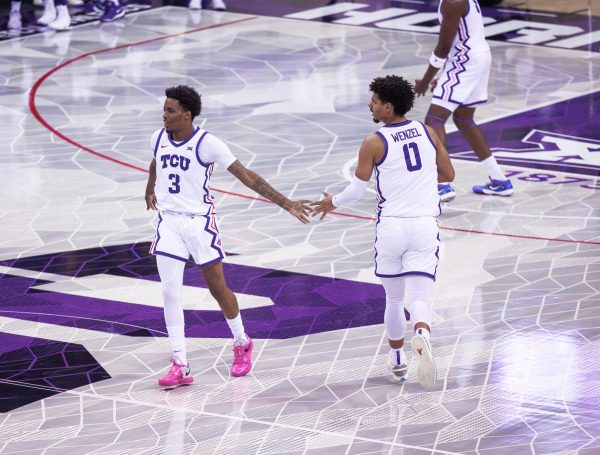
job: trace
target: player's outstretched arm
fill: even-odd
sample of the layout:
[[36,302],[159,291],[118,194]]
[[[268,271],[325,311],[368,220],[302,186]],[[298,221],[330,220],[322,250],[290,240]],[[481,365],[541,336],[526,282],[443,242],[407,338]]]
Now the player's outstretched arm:
[[156,205],[157,201],[154,188],[155,188],[156,176],[156,162],[154,158],[150,164],[148,179],[145,192],[145,199],[147,207],[147,210],[158,210]]
[[265,180],[255,172],[245,167],[237,159],[228,167],[228,171],[232,174],[245,185],[252,190],[286,210],[304,224],[309,223],[308,215],[312,210],[307,204],[311,201],[305,200],[292,201],[276,190]]
[[365,139],[362,144],[359,153],[357,168],[355,172],[355,176],[348,186],[340,193],[334,196],[323,191],[324,199],[311,203],[313,207],[313,215],[321,214],[319,219],[322,220],[325,216],[336,208],[342,205],[349,205],[361,199],[366,190],[374,168],[374,163],[378,161],[378,157],[382,156],[384,152],[384,145],[381,139],[378,135],[374,134]]

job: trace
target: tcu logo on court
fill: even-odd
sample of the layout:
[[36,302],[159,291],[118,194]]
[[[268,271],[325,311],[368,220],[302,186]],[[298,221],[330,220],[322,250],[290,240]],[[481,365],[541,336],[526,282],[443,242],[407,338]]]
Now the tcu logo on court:
[[538,168],[541,163],[545,169],[591,175],[596,175],[600,162],[600,141],[586,138],[534,129],[523,138],[522,142],[530,146],[520,148],[498,147],[493,148],[494,154],[500,162],[512,162],[509,164],[519,164]]
[[167,154],[160,157],[162,164],[163,169],[168,167],[176,168],[178,167],[184,171],[186,171],[189,169],[190,159],[180,155],[173,154],[171,155]]

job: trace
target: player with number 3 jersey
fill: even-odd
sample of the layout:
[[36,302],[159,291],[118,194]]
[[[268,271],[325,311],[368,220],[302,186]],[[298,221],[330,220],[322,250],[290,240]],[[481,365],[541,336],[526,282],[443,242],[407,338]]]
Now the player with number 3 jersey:
[[157,266],[162,285],[165,321],[172,350],[170,371],[158,380],[159,385],[169,387],[192,383],[193,379],[187,356],[184,331],[184,315],[182,303],[183,278],[184,268],[190,257],[198,265],[211,294],[220,306],[233,336],[234,361],[231,370],[231,376],[245,376],[251,369],[252,341],[245,332],[236,297],[226,284],[221,260],[225,257],[218,228],[213,200],[209,187],[211,175],[216,165],[224,167],[245,185],[284,209],[303,223],[307,223],[309,207],[305,205],[308,201],[291,201],[273,188],[257,173],[246,168],[238,161],[224,142],[206,131],[194,125],[193,120],[201,112],[201,97],[193,88],[184,85],[167,89],[163,110],[164,127],[152,134],[151,143],[154,156],[150,166],[145,198],[148,210],[158,210],[158,222],[155,239],[151,247],[151,253],[156,255]]

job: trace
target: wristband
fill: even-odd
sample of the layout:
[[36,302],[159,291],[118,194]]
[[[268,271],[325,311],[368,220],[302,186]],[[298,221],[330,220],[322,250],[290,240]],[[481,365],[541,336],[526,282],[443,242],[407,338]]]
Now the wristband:
[[432,52],[431,56],[429,60],[429,64],[433,67],[438,69],[442,68],[445,64],[447,60],[447,58],[440,58],[438,57]]

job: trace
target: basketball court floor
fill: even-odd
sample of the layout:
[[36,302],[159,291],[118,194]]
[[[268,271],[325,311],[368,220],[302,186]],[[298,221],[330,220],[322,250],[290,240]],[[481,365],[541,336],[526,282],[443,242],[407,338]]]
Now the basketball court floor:
[[[155,231],[155,215],[145,210],[144,195],[152,131],[161,127],[164,88],[182,83],[196,87],[203,96],[203,113],[196,123],[225,140],[239,159],[291,198],[319,199],[321,191],[339,192],[352,174],[361,140],[376,129],[368,109],[370,80],[380,75],[399,74],[411,80],[421,77],[437,38],[430,24],[407,19],[428,2],[382,2],[405,11],[386,12],[366,24],[356,3],[331,4],[326,11],[298,8],[265,15],[165,7],[143,10],[110,24],[86,23],[63,33],[39,33],[0,42],[1,161],[0,260],[0,454],[486,454],[600,454],[600,67],[595,16],[582,17],[590,27],[584,39],[573,29],[505,31],[489,38],[493,59],[489,103],[478,108],[478,119],[516,190],[511,198],[477,196],[469,188],[487,179],[469,147],[450,126],[449,146],[456,172],[457,199],[444,206],[440,222],[442,243],[435,298],[432,341],[440,375],[435,389],[422,389],[411,366],[406,384],[392,382],[385,363],[388,348],[383,325],[384,293],[373,273],[374,192],[353,207],[306,226],[252,193],[223,169],[215,169],[212,182],[227,259],[225,273],[240,302],[247,331],[255,340],[254,369],[245,379],[228,375],[232,356],[228,330],[196,267],[186,269],[184,290],[189,357],[196,381],[191,386],[161,390],[156,383],[168,366],[170,349],[163,320],[160,287],[154,260],[147,252]],[[429,97],[418,100],[410,118],[423,120]],[[491,16],[489,27],[507,23]]]

